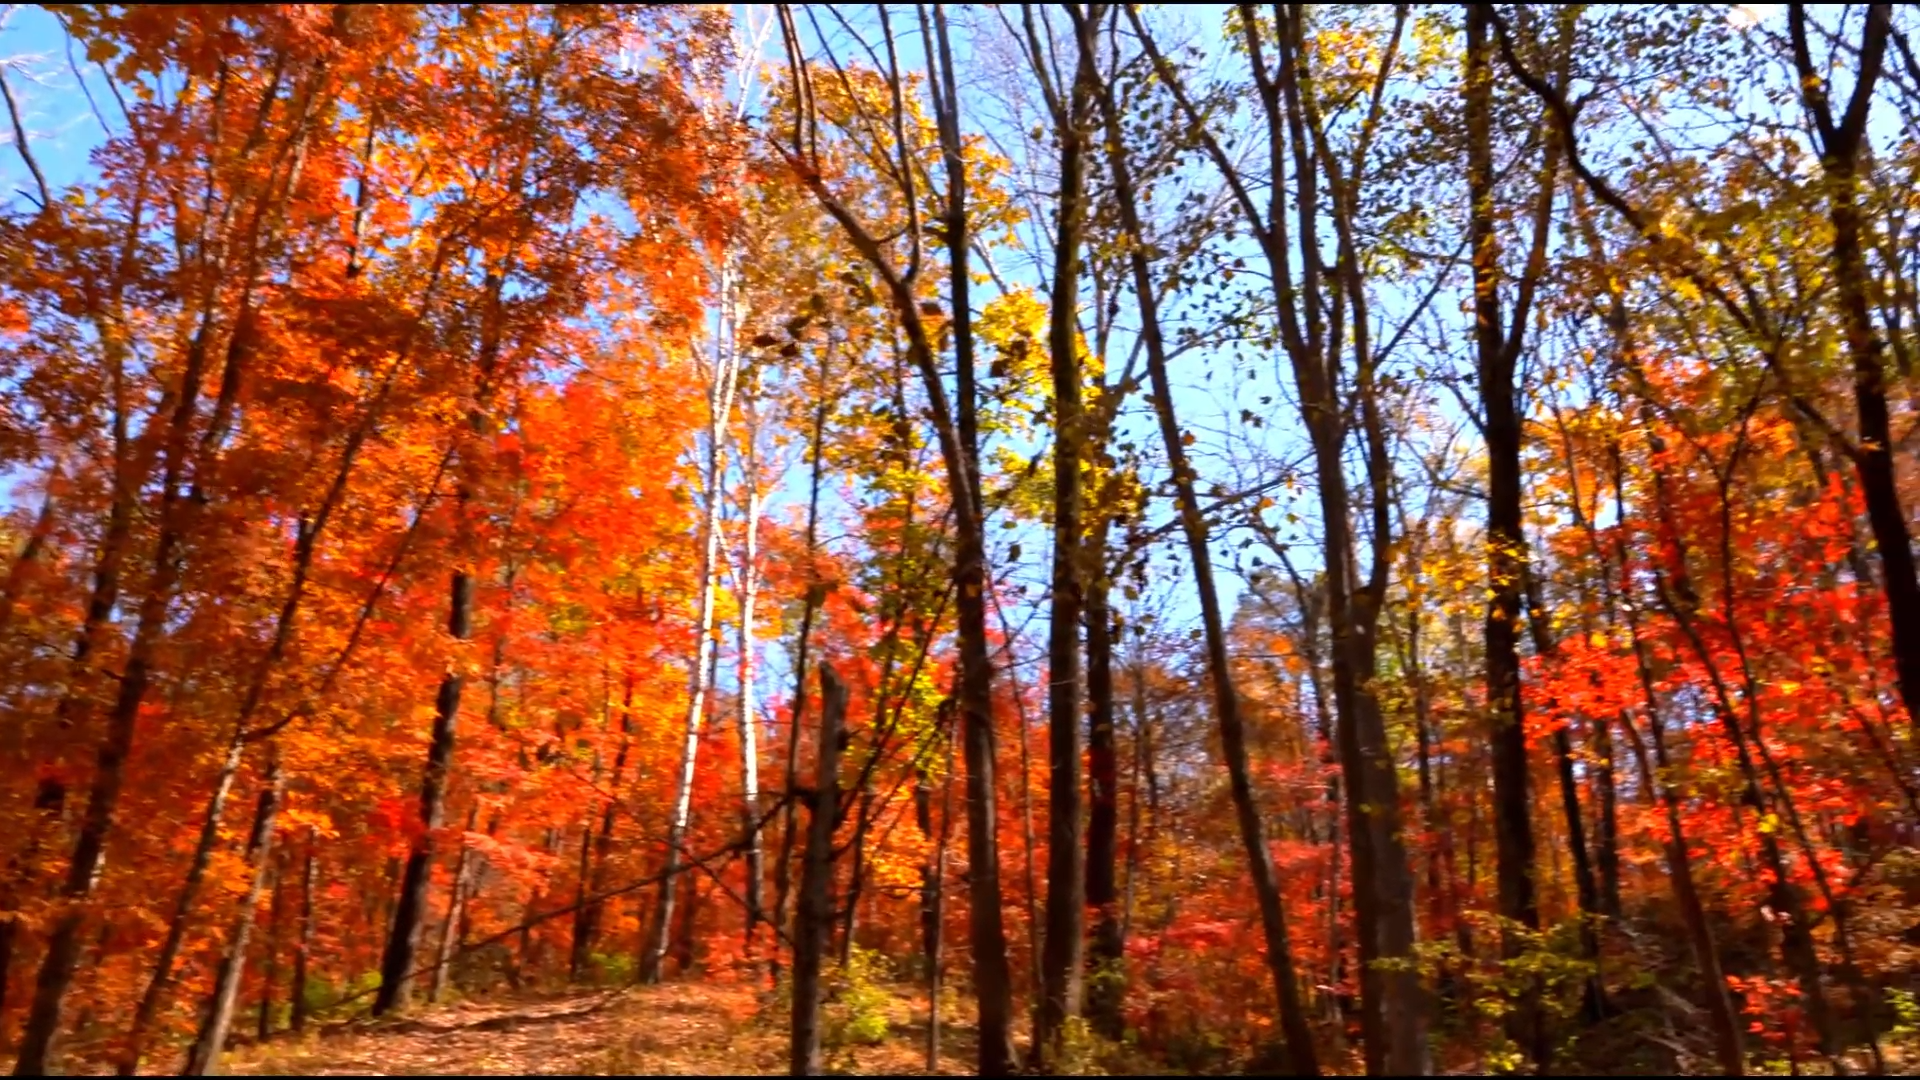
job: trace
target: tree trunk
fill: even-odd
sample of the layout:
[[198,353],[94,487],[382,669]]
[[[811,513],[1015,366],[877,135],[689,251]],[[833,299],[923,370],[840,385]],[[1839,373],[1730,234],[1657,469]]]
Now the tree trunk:
[[926,1042],[926,1071],[931,1074],[937,1073],[940,1054],[945,902],[944,898],[945,874],[952,831],[952,780],[954,773],[954,734],[951,722],[951,700],[943,704],[937,736],[944,740],[946,749],[942,786],[941,823],[939,835],[933,849],[929,893],[923,901],[926,905],[923,915],[926,957],[928,962],[928,1026]]
[[270,854],[275,818],[284,795],[285,778],[277,763],[270,767],[268,786],[261,794],[248,849],[248,861],[254,872],[251,886],[236,918],[235,925],[218,967],[214,991],[204,1011],[198,1032],[182,1075],[216,1075],[242,981],[247,949],[259,902],[271,870]]
[[[401,888],[381,963],[381,983],[371,1009],[376,1017],[409,1005],[410,975],[426,918],[437,832],[442,829],[462,692],[466,680],[464,664],[457,660],[450,664],[439,685],[429,748],[421,785],[419,830],[413,837],[403,873]],[[481,317],[481,343],[476,365],[475,394],[481,403],[468,410],[467,423],[477,442],[486,430],[487,415],[485,407],[502,350],[504,274],[490,267],[483,285],[485,309]],[[447,633],[458,644],[471,639],[476,585],[469,564],[458,565],[450,576]],[[477,463],[464,460],[454,506],[457,558],[472,559],[472,505],[477,497]]]
[[764,860],[761,827],[763,801],[760,789],[758,729],[755,677],[757,670],[756,631],[756,603],[759,580],[758,521],[761,510],[756,457],[750,432],[743,459],[748,489],[744,544],[740,570],[742,593],[739,624],[738,717],[742,771],[742,820],[745,831],[745,912],[744,947],[749,961],[753,956],[756,924],[765,917],[763,911]]
[[4,1009],[13,956],[21,926],[18,914],[38,877],[38,860],[47,836],[57,824],[65,805],[66,787],[55,779],[41,779],[36,786],[31,831],[23,850],[9,868],[9,895],[0,898],[6,905],[3,910],[12,915],[0,922],[0,1016],[4,1016]]
[[858,909],[868,871],[867,833],[871,819],[874,792],[869,779],[860,791],[855,812],[855,831],[851,841],[853,857],[844,907],[841,913],[842,920],[839,959],[842,965],[848,964],[852,956],[858,923]]
[[[445,803],[465,676],[456,665],[443,676],[437,698],[427,764],[422,777],[420,800],[420,831],[413,839],[402,873],[401,886],[382,960],[381,983],[372,1007],[373,1015],[379,1016],[408,1007],[411,972],[427,912],[432,863],[436,845],[435,835],[444,823]],[[464,569],[451,575],[448,635],[462,643],[470,637],[473,606],[473,579]],[[460,503],[468,501],[464,492]]]
[[130,1076],[137,1072],[147,1033],[171,984],[174,966],[183,945],[198,893],[218,841],[220,823],[243,757],[245,746],[237,729],[230,742],[202,819],[201,829],[186,877],[177,900],[151,976],[137,1006],[117,1069],[119,1075]]
[[[447,913],[443,921],[435,957],[435,964],[429,985],[429,1003],[438,1003],[444,994],[449,981],[455,945],[460,935],[460,926],[470,885],[472,856],[471,847],[463,835],[456,859]],[[470,808],[464,832],[472,832],[477,825],[478,802]]]
[[822,715],[814,789],[810,797],[808,842],[805,850],[793,952],[792,1018],[790,1028],[790,1076],[821,1075],[820,980],[828,942],[832,932],[832,848],[838,804],[838,776],[848,692],[830,664],[819,664],[822,697]]
[[265,1042],[272,1033],[272,1018],[275,990],[279,973],[278,964],[285,905],[285,849],[276,849],[269,886],[270,892],[269,924],[266,938],[263,944],[263,972],[256,1035],[258,1041]]
[[[978,1012],[979,1074],[987,1077],[1012,1073],[1016,1062],[1012,1041],[1013,995],[1002,909],[992,695],[993,671],[987,636],[988,571],[984,535],[985,504],[980,480],[970,261],[972,246],[967,167],[958,116],[957,70],[950,44],[945,7],[935,6],[931,11],[936,75],[942,87],[938,126],[947,185],[944,243],[949,255],[950,316],[956,366],[956,425],[944,449],[953,497],[965,510],[958,514],[955,575],[961,678],[960,704],[966,764],[971,941]],[[919,365],[925,378],[936,372],[930,345],[922,327]],[[914,297],[896,297],[896,307],[914,307]]]
[[[609,798],[604,802],[594,843],[589,890],[590,897],[597,897],[605,891],[608,860],[611,854],[617,805],[616,800]],[[576,919],[572,949],[575,957],[570,961],[575,971],[582,969],[591,959],[593,945],[598,937],[605,910],[604,900],[590,899],[582,907]],[[611,791],[621,791],[626,764],[631,752],[634,679],[632,669],[629,665],[625,672],[621,711],[621,741],[615,757],[610,786]]]
[[[1181,520],[1201,606],[1214,699],[1233,800],[1264,930],[1268,964],[1275,986],[1282,1028],[1296,1074],[1319,1075],[1316,1051],[1295,979],[1285,911],[1258,803],[1252,788],[1250,762],[1232,674],[1223,614],[1212,570],[1208,534],[1196,492],[1196,478],[1185,453],[1185,441],[1176,416],[1165,347],[1158,320],[1157,295],[1143,240],[1120,114],[1110,84],[1101,88],[1109,165],[1122,227],[1129,240],[1128,249],[1157,418],[1175,487]],[[1092,49],[1091,35],[1082,31],[1081,49]]]
[[1819,135],[1821,159],[1832,226],[1831,255],[1839,307],[1852,366],[1859,439],[1853,455],[1880,563],[1892,632],[1892,650],[1899,691],[1915,733],[1920,735],[1920,571],[1916,567],[1907,513],[1898,490],[1883,354],[1886,344],[1872,322],[1870,295],[1872,273],[1866,261],[1860,203],[1860,172],[1872,102],[1892,30],[1892,4],[1868,4],[1850,101],[1838,121],[1834,118],[1826,84],[1807,47],[1805,4],[1788,4],[1790,34],[1803,103]]
[[1101,515],[1087,547],[1097,571],[1087,585],[1086,636],[1089,713],[1089,817],[1087,839],[1085,901],[1095,923],[1088,954],[1087,1016],[1094,1032],[1117,1043],[1125,1033],[1121,1013],[1126,987],[1120,912],[1118,908],[1118,774],[1113,669],[1113,629],[1105,551],[1111,518]]
[[[822,350],[817,392],[821,400],[814,415],[809,447],[811,459],[808,506],[804,538],[806,581],[802,615],[796,643],[793,698],[790,714],[783,792],[791,795],[798,782],[800,735],[807,704],[806,684],[809,648],[814,621],[826,594],[817,568],[819,503],[823,479],[823,448],[828,396],[825,387],[831,343]],[[795,803],[788,798],[782,809],[781,845],[774,863],[774,906],[770,919],[773,936],[769,967],[770,982],[777,984],[780,972],[779,945],[785,925],[795,834]]]
[[[179,549],[185,541],[187,507],[182,507],[191,429],[196,422],[212,327],[210,313],[187,348],[177,396],[166,426],[166,447],[151,578],[140,604],[124,667],[98,752],[88,802],[61,895],[62,905],[52,923],[14,1070],[16,1076],[43,1075],[51,1071],[53,1042],[61,1027],[64,1001],[82,950],[81,935],[87,917],[83,906],[92,899],[104,865],[106,846],[112,832],[127,763],[181,567]],[[131,514],[132,493],[121,493],[125,478],[117,477],[114,507],[83,630],[74,657],[76,670],[84,665],[101,626],[111,613],[118,593],[118,568],[129,524],[119,517]],[[62,699],[58,711],[63,725],[71,725],[85,708],[76,684]],[[238,363],[237,346],[229,344],[228,366]]]
[[[1034,1037],[1035,1058],[1044,1065],[1053,1061],[1065,1024],[1081,1012],[1084,986],[1085,857],[1082,845],[1082,696],[1080,635],[1085,605],[1088,563],[1082,521],[1082,463],[1089,454],[1089,418],[1084,407],[1078,320],[1083,237],[1087,215],[1086,160],[1088,129],[1096,80],[1091,26],[1103,20],[1104,5],[1094,4],[1074,16],[1077,32],[1087,35],[1077,53],[1071,92],[1049,96],[1060,157],[1048,332],[1054,420],[1053,549],[1048,659],[1048,823],[1047,896],[1041,970],[1042,992]],[[1033,64],[1040,72],[1049,67],[1028,7],[1024,8]]]
[[734,401],[739,365],[733,335],[734,270],[731,254],[722,270],[720,328],[715,342],[712,375],[708,390],[707,445],[704,480],[708,499],[702,529],[696,656],[690,667],[689,697],[684,726],[682,753],[665,843],[665,866],[660,889],[654,941],[643,958],[639,976],[645,984],[659,981],[673,926],[676,881],[681,868],[681,849],[687,833],[699,742],[710,678],[717,651],[714,630],[724,477],[724,442]]
[[[1603,913],[1602,902],[1586,840],[1584,822],[1575,772],[1572,739],[1566,725],[1557,725],[1552,737],[1564,819],[1568,830],[1568,847],[1574,863],[1577,900],[1582,921],[1579,937],[1583,959],[1596,965],[1595,973],[1586,981],[1582,1006],[1584,1018],[1591,1023],[1602,1019],[1606,1010],[1603,978],[1597,967],[1601,958],[1597,924]],[[1551,633],[1537,575],[1529,567],[1523,568],[1529,625],[1537,656],[1552,657],[1556,647]],[[1603,719],[1595,726],[1603,730],[1607,726]]]
[[306,1026],[309,971],[314,925],[313,899],[316,875],[317,829],[310,826],[304,851],[301,878],[301,913],[294,962],[290,1026],[295,1033],[303,1033]]

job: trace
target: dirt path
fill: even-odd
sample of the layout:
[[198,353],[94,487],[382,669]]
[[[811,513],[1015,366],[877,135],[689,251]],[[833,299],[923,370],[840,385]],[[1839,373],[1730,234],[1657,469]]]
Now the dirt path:
[[[461,1004],[422,1010],[410,1018],[388,1023],[334,1028],[300,1041],[279,1040],[237,1049],[226,1056],[223,1071],[231,1075],[658,1075],[781,1074],[786,1071],[787,1042],[779,1006],[738,985],[689,983],[625,990],[577,992],[537,999]],[[867,1074],[924,1073],[924,1013],[902,998],[889,1013],[893,1031],[882,1044],[830,1052],[831,1065]],[[945,1042],[941,1073],[966,1074],[971,1031],[954,1030]]]

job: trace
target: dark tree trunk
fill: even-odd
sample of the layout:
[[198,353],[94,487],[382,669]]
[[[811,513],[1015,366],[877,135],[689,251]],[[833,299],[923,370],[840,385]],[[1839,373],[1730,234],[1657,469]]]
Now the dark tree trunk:
[[[812,628],[819,608],[825,597],[824,584],[819,580],[817,567],[819,502],[823,479],[823,452],[828,400],[825,384],[831,345],[821,350],[819,381],[820,403],[815,411],[809,445],[811,463],[804,549],[807,562],[807,582],[795,656],[793,701],[790,716],[783,791],[792,793],[797,785],[801,731],[807,705],[806,682]],[[773,865],[774,903],[770,917],[773,939],[769,955],[769,981],[777,985],[780,973],[779,942],[785,929],[795,838],[795,801],[788,798],[781,811],[782,820],[781,843]]]
[[272,1034],[272,1016],[276,986],[279,976],[278,962],[284,919],[286,884],[285,880],[286,853],[284,848],[275,849],[269,889],[271,895],[268,930],[263,945],[263,972],[256,1035],[258,1041],[264,1042]]
[[[931,13],[937,73],[944,102],[938,125],[947,183],[944,243],[949,254],[950,315],[956,367],[954,446],[943,447],[954,497],[965,505],[965,512],[957,515],[955,574],[961,677],[959,696],[966,767],[970,916],[979,1037],[978,1072],[984,1076],[1008,1075],[1017,1065],[1012,1040],[1013,992],[1003,915],[999,857],[992,663],[988,647],[987,612],[989,581],[984,535],[985,501],[981,489],[970,262],[972,247],[967,165],[959,126],[957,80],[944,7],[935,6]],[[933,356],[922,326],[922,372],[933,371]],[[895,306],[910,309],[917,301],[910,296],[899,296]]]
[[[60,1029],[65,997],[81,954],[86,902],[93,897],[104,863],[137,727],[182,564],[179,550],[185,540],[187,507],[183,507],[191,430],[196,422],[212,329],[210,315],[192,338],[180,376],[180,389],[167,422],[166,446],[151,577],[141,603],[126,658],[99,748],[85,812],[61,894],[62,905],[52,923],[14,1070],[16,1076],[45,1075],[53,1069],[53,1042]],[[83,668],[99,629],[111,613],[118,594],[119,563],[125,543],[133,493],[121,490],[127,479],[117,476],[114,506],[82,634],[74,653],[75,669]],[[59,720],[70,726],[87,707],[72,690],[60,700]],[[237,332],[229,346],[228,367],[240,362]]]
[[[1090,25],[1102,21],[1103,4],[1074,15],[1079,33],[1089,37],[1079,49],[1070,93],[1048,95],[1061,154],[1048,333],[1055,424],[1052,575],[1048,659],[1048,820],[1047,897],[1041,961],[1041,992],[1034,1041],[1035,1057],[1043,1065],[1051,1061],[1067,1020],[1080,1014],[1084,989],[1085,852],[1082,847],[1082,698],[1080,634],[1085,604],[1088,558],[1084,549],[1081,469],[1090,442],[1089,418],[1084,407],[1078,319],[1083,235],[1087,216],[1086,153],[1096,80]],[[1048,66],[1029,8],[1025,8],[1033,64],[1041,71]]]
[[301,877],[301,906],[299,927],[294,960],[290,1026],[295,1033],[304,1032],[306,1026],[309,971],[314,925],[314,891],[316,876],[317,830],[310,826],[304,850]]
[[832,846],[838,800],[838,776],[848,692],[829,664],[819,664],[822,693],[822,718],[820,728],[818,765],[810,805],[808,841],[805,849],[793,951],[792,1018],[790,1028],[790,1076],[821,1075],[820,980],[833,922],[832,869]]
[[[38,861],[48,833],[52,831],[64,809],[66,792],[65,786],[55,779],[42,779],[37,784],[34,801],[34,815],[26,843],[9,868],[8,896],[0,897],[9,911],[19,911],[38,877]],[[0,921],[0,1016],[4,1016],[7,988],[20,925],[17,917]]]
[[1089,540],[1088,552],[1099,570],[1087,584],[1086,635],[1089,712],[1089,815],[1086,868],[1086,904],[1095,921],[1088,954],[1087,1014],[1093,1031],[1117,1043],[1124,1033],[1121,1011],[1126,989],[1118,889],[1118,772],[1113,669],[1113,632],[1105,554],[1110,520],[1103,515]]
[[1920,570],[1916,569],[1908,517],[1898,489],[1884,359],[1885,343],[1872,321],[1870,290],[1873,276],[1866,259],[1860,196],[1862,159],[1873,98],[1891,35],[1893,4],[1868,4],[1851,97],[1841,117],[1834,117],[1826,82],[1811,55],[1806,36],[1806,4],[1788,4],[1790,32],[1804,106],[1817,131],[1833,232],[1830,251],[1848,353],[1851,358],[1859,440],[1852,454],[1880,562],[1891,627],[1892,651],[1900,694],[1915,732],[1920,734]]
[[172,982],[175,964],[183,947],[199,890],[217,845],[225,807],[242,762],[245,745],[237,728],[228,747],[203,816],[198,840],[157,957],[154,970],[137,1005],[117,1068],[119,1076],[135,1075],[145,1048],[146,1035]]
[[873,810],[874,794],[870,780],[862,785],[855,814],[855,832],[851,842],[853,859],[842,919],[839,958],[843,965],[850,963],[858,926],[858,911],[868,872],[867,835]]
[[[465,675],[458,665],[450,665],[439,686],[426,766],[422,775],[419,830],[413,839],[405,865],[399,897],[382,959],[382,980],[371,1010],[376,1017],[408,1006],[410,976],[429,907],[428,898],[438,830],[442,829]],[[502,348],[504,276],[491,268],[485,278],[480,351],[476,366],[475,392],[482,402],[489,395]],[[450,577],[447,632],[458,643],[471,638],[476,584],[467,567],[459,566]],[[469,519],[476,497],[476,462],[464,460],[454,508],[457,550],[463,558],[472,542],[472,524]],[[478,405],[467,412],[467,424],[476,437],[486,430],[486,412]]]
[[[420,799],[420,830],[412,842],[404,868],[399,897],[382,960],[380,985],[371,1010],[377,1016],[406,1007],[410,993],[410,978],[426,916],[437,833],[444,823],[446,794],[465,676],[452,668],[443,677],[438,695],[427,764],[422,779]],[[448,634],[459,642],[470,637],[474,582],[465,571],[455,571],[451,580]]]
[[[1281,1025],[1294,1070],[1301,1075],[1319,1075],[1316,1050],[1296,982],[1285,911],[1258,802],[1252,788],[1249,756],[1228,654],[1224,617],[1213,575],[1207,528],[1199,505],[1195,476],[1185,451],[1185,441],[1176,416],[1165,345],[1158,320],[1157,293],[1148,260],[1139,238],[1145,235],[1139,219],[1120,113],[1110,85],[1101,87],[1107,151],[1122,227],[1130,238],[1129,255],[1156,415],[1175,485],[1179,510],[1201,607],[1214,700],[1233,801],[1265,935],[1268,965],[1274,982]],[[1081,50],[1092,50],[1091,34],[1082,28]]]
[[[1606,1011],[1603,977],[1597,968],[1601,957],[1597,923],[1602,914],[1602,901],[1586,839],[1585,825],[1574,766],[1573,740],[1567,726],[1561,725],[1553,732],[1553,746],[1563,813],[1568,832],[1568,848],[1573,860],[1577,899],[1582,921],[1579,937],[1583,959],[1596,965],[1595,973],[1586,981],[1582,1005],[1583,1017],[1590,1023],[1602,1019]],[[1529,568],[1523,568],[1529,624],[1537,656],[1551,657],[1557,647],[1552,636],[1537,575]],[[1604,720],[1597,727],[1606,727]]]
[[[1488,455],[1488,610],[1485,623],[1485,680],[1490,726],[1499,909],[1508,930],[1502,934],[1503,958],[1514,962],[1525,949],[1520,931],[1537,933],[1541,925],[1535,883],[1536,848],[1532,825],[1518,638],[1526,558],[1522,503],[1521,424],[1514,382],[1522,334],[1509,335],[1500,310],[1500,250],[1495,219],[1492,131],[1493,96],[1489,13],[1484,5],[1468,5],[1465,86],[1466,151],[1470,198],[1469,228],[1473,267],[1475,332],[1483,429]],[[1507,1016],[1507,1033],[1539,1069],[1546,1069],[1550,1053],[1538,979],[1533,979]],[[1579,828],[1576,795],[1569,823]]]

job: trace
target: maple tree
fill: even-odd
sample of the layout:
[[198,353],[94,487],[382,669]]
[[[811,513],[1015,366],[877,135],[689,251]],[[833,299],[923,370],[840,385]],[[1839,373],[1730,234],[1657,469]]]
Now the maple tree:
[[[220,1071],[228,1048],[340,1022],[579,987],[632,987],[641,1006],[695,985],[778,1028],[795,1076],[839,1068],[913,1016],[912,1060],[979,1071],[1907,1072],[1918,1058],[1920,607],[1913,548],[1919,72],[1903,7],[1129,5],[44,5],[31,10],[55,48],[0,64],[8,187],[0,234],[0,1045],[15,1070]],[[85,160],[48,132],[49,86],[72,86]]]

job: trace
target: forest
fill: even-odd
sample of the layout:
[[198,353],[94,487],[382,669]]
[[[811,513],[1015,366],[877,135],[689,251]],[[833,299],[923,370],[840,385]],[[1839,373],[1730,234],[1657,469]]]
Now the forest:
[[15,5],[0,15],[0,1062],[16,1075],[259,1072],[1889,1075],[1920,1071],[1920,70],[1905,5],[467,4]]

